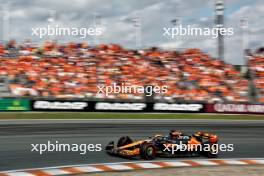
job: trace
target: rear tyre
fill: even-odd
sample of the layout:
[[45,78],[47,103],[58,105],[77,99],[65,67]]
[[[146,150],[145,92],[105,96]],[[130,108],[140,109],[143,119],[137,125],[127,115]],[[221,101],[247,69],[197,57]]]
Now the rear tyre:
[[[210,152],[209,150],[206,154],[208,158],[215,158],[219,155],[217,154],[219,152],[217,150],[218,150],[215,145],[211,145],[210,148]],[[216,151],[218,152],[216,153],[215,154]]]
[[127,145],[133,142],[131,138],[127,136],[124,136],[122,137],[118,140],[117,147],[119,147]]
[[143,143],[141,146],[140,150],[140,154],[142,159],[151,160],[155,158],[156,156],[156,148],[153,144],[149,143]]

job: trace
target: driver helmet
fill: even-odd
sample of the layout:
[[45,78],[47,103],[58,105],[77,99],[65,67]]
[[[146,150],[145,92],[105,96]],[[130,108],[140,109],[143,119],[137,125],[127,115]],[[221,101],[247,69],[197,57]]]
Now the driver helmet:
[[179,131],[175,130],[171,130],[170,133],[170,137],[173,138],[177,138],[183,134]]

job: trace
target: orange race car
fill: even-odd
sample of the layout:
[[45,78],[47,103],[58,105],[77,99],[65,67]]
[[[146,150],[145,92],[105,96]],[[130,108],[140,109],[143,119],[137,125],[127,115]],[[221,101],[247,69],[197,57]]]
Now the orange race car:
[[113,155],[120,156],[128,158],[131,158],[139,156],[144,159],[148,160],[153,159],[157,156],[164,157],[172,157],[195,156],[206,156],[211,158],[217,156],[218,152],[218,148],[217,144],[218,140],[218,135],[202,132],[197,132],[191,135],[183,134],[181,131],[171,130],[168,136],[158,135],[153,136],[155,137],[150,137],[149,139],[134,141],[128,136],[121,137],[118,141],[116,147],[113,140],[107,145],[105,149],[108,154]]

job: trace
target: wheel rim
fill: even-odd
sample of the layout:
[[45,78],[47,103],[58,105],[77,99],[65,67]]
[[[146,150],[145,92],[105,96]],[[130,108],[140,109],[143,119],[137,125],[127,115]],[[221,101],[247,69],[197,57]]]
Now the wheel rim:
[[154,150],[152,149],[154,148],[150,147],[147,149],[147,154],[150,155],[152,155]]

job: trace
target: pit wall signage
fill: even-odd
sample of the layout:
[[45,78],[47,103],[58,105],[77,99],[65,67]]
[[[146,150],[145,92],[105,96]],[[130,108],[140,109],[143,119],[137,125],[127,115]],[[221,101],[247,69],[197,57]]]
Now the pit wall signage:
[[69,100],[32,100],[31,106],[33,111],[66,111],[89,112],[185,112],[187,113],[204,112],[205,106],[204,104],[196,103],[157,103],[135,102],[119,102],[97,101],[81,101],[75,100],[77,101]]
[[30,104],[30,100],[26,99],[19,99],[7,98],[3,98],[5,99],[0,99],[0,111],[27,111],[31,110]]
[[207,104],[206,107],[206,112],[209,113],[224,113],[245,114],[264,114],[264,105],[260,104]]
[[199,103],[188,103],[184,102],[180,103],[158,103],[136,102],[98,101],[86,101],[79,99],[73,100],[51,99],[30,99],[6,98],[2,98],[0,101],[0,111],[58,111],[63,112],[67,111],[78,112],[156,112],[187,113],[215,113],[238,114],[264,114],[264,104],[246,104],[224,103],[209,104]]
[[89,105],[89,103],[85,101],[64,100],[33,100],[32,99],[31,104],[32,111],[62,111],[62,112],[66,111],[70,111],[75,112],[73,111],[79,112],[88,111]]

